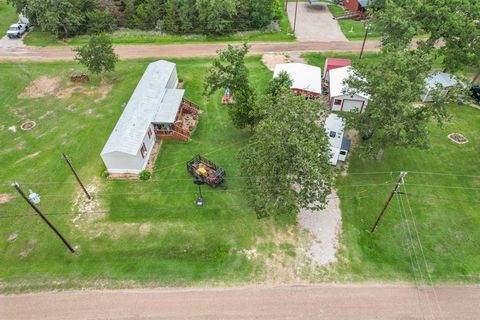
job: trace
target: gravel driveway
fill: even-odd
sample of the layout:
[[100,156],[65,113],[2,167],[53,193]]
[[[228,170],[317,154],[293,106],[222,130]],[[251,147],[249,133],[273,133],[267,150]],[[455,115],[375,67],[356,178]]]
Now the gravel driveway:
[[20,39],[10,39],[6,36],[3,36],[0,40],[0,49],[14,49],[25,48],[25,44],[23,42],[23,37]]
[[[333,17],[326,4],[321,4],[309,5],[308,2],[298,2],[297,18],[295,32],[298,41],[319,41],[323,42],[332,41],[348,41],[342,32],[338,23]],[[288,14],[291,25],[293,29],[295,10],[295,2],[288,2]]]

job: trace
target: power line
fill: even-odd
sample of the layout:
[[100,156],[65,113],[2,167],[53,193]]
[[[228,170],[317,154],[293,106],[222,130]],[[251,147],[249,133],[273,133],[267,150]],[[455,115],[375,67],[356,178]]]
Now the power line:
[[[101,213],[122,214],[142,213],[143,214],[153,214],[165,211],[173,210],[174,211],[188,211],[203,210],[201,211],[210,210],[221,210],[226,209],[245,208],[252,209],[247,206],[243,205],[227,205],[229,206],[213,207],[206,207],[199,209],[193,206],[191,207],[174,207],[170,208],[162,207],[155,207],[155,211],[141,210],[113,211],[107,210],[99,210],[79,212],[66,212],[64,211],[48,213],[48,215],[69,215],[86,214]],[[21,217],[30,216],[34,215],[8,212],[0,212],[0,219],[5,218]],[[384,194],[374,193],[373,194],[367,195],[358,196],[344,197],[335,196],[327,197],[326,200],[338,199],[343,198],[360,198],[376,197]]]
[[436,302],[437,308],[442,319],[443,319],[443,313],[438,301],[438,296],[436,291],[433,285],[433,283],[429,270],[425,254],[423,248],[423,247],[419,234],[412,208],[411,207],[406,188],[405,184],[403,187],[405,191],[405,197],[407,205],[409,209],[410,215],[412,219],[413,224],[416,235],[417,240],[419,245],[425,267],[426,272],[428,277],[435,296],[435,300]]
[[439,185],[421,184],[415,184],[410,183],[407,185],[419,187],[438,188],[453,189],[472,190],[480,190],[480,187],[461,187],[455,186]]

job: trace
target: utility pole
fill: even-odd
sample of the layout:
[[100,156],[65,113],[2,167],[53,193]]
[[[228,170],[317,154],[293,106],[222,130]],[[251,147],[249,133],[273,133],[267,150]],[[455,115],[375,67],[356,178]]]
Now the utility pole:
[[88,199],[91,200],[92,197],[91,196],[89,192],[88,192],[83,184],[80,179],[71,162],[69,158],[62,152],[62,156],[70,168],[76,179],[79,184],[83,190]]
[[32,208],[42,219],[55,233],[62,241],[67,247],[70,251],[71,253],[75,253],[75,251],[73,248],[62,235],[51,223],[44,215],[36,205],[30,201],[30,200],[24,193],[17,182],[13,182],[12,185],[20,195]]
[[298,4],[298,0],[296,0],[295,10],[294,17],[294,21],[293,32],[295,35],[296,24],[297,16]]
[[406,176],[407,172],[401,172],[398,180],[393,189],[389,197],[385,203],[376,221],[371,230],[372,234],[374,232],[383,216],[385,214],[386,210],[394,196],[398,193],[398,190],[403,183],[404,181],[404,177]]
[[367,22],[366,26],[364,38],[361,50],[359,57],[359,59],[363,59],[362,58],[364,51],[365,46],[369,31],[369,27],[370,28],[368,23]]

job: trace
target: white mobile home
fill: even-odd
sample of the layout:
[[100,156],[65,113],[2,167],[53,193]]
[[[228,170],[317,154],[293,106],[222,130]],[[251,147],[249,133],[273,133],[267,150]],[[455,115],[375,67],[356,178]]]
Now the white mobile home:
[[[172,128],[178,123],[183,105],[184,90],[177,88],[178,81],[175,63],[161,60],[156,62],[149,64],[118,121],[101,153],[101,157],[109,173],[129,173],[138,174],[146,168],[150,154],[156,141],[159,128],[167,126],[172,133]],[[188,129],[183,134],[188,135]]]
[[345,161],[351,144],[350,140],[344,137],[345,120],[340,117],[336,114],[330,114],[325,121],[324,128],[329,140],[330,147],[331,153],[331,157],[328,164],[335,165],[340,161]]
[[441,94],[447,94],[449,90],[453,87],[457,85],[457,81],[453,75],[446,73],[442,73],[434,73],[425,79],[425,88],[423,93],[421,97],[422,102],[433,102],[433,91],[436,89],[437,85],[440,85],[442,89]]
[[281,72],[286,72],[289,76],[292,81],[291,89],[297,94],[304,94],[308,96],[315,97],[319,97],[322,93],[322,76],[321,69],[318,67],[306,64],[300,63],[286,63],[284,64],[276,64],[274,71],[274,78],[278,77]]
[[331,111],[363,112],[368,104],[369,97],[364,92],[357,91],[352,95],[348,95],[349,87],[343,82],[353,74],[353,69],[349,66],[333,69],[328,71],[329,91],[329,100]]

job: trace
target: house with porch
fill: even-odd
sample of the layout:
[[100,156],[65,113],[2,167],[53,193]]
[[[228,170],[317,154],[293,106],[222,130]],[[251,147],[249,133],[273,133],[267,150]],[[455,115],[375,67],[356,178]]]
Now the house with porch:
[[101,157],[109,174],[137,174],[145,170],[155,144],[162,139],[174,139],[184,141],[189,140],[197,124],[199,111],[199,107],[184,98],[185,90],[177,88],[178,84],[178,78],[175,64],[164,60],[160,60],[149,64],[138,84],[101,152]]

